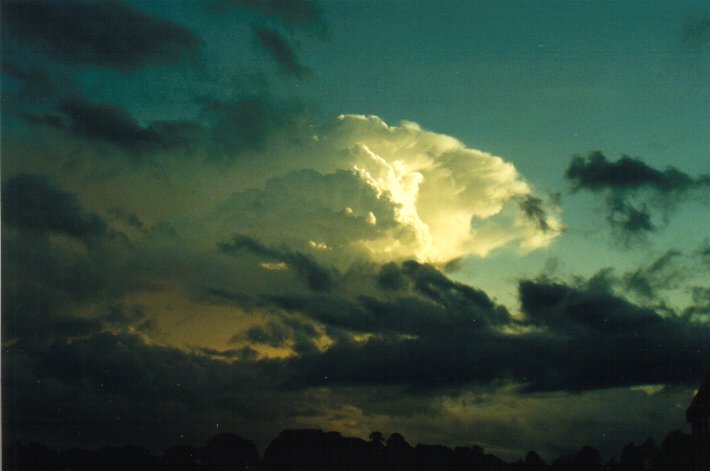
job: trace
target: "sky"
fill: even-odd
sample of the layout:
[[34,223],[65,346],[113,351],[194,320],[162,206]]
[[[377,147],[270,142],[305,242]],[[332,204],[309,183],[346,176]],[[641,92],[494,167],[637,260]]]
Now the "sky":
[[684,412],[710,366],[710,7],[707,2],[456,1],[234,0],[158,2],[4,1],[2,7],[2,390],[4,438],[37,440],[56,447],[138,444],[159,451],[174,444],[199,444],[220,431],[237,433],[264,448],[282,429],[311,427],[365,438],[373,431],[402,433],[411,444],[476,445],[507,459],[520,459],[532,448],[548,460],[588,444],[610,457],[628,442],[662,438],[672,429],[688,430]]

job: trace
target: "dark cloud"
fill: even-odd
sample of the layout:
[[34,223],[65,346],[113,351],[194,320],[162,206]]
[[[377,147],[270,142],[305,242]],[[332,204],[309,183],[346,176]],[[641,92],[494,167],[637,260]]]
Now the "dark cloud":
[[[462,283],[454,282],[431,265],[423,264],[413,261],[405,261],[400,266],[401,272],[412,285],[414,291],[428,298],[447,309],[461,308],[478,310],[482,312],[486,312],[486,316],[479,316],[481,321],[487,319],[493,321],[499,321],[505,318],[504,310],[498,308],[484,292]],[[378,279],[382,280],[382,270]]]
[[551,228],[548,222],[543,200],[541,198],[531,195],[526,195],[519,200],[519,205],[522,212],[529,220],[533,221],[542,232],[549,232]]
[[281,346],[289,339],[290,339],[289,332],[281,326],[275,323],[271,322],[263,326],[256,326],[249,329],[246,334],[247,339],[251,341],[276,347]]
[[59,106],[59,110],[68,122],[67,126],[73,133],[86,139],[106,142],[117,146],[127,151],[142,151],[163,150],[188,147],[196,138],[201,129],[196,124],[184,121],[154,121],[146,127],[141,126],[133,116],[124,108],[113,104],[105,103],[93,104],[82,98],[62,100]]
[[255,326],[251,328],[243,335],[236,334],[231,341],[236,342],[246,340],[255,343],[268,345],[274,347],[286,347],[290,346],[296,353],[301,354],[314,352],[318,351],[315,343],[319,335],[313,323],[308,322],[291,317],[287,317],[274,321],[269,321],[262,325]]
[[[44,423],[51,444],[59,437],[87,443],[79,437],[58,433],[65,426],[72,434],[93,432],[98,445],[130,437],[152,446],[172,438],[149,439],[155,430],[184,430],[195,436],[213,431],[212,417],[228,418],[251,428],[270,427],[267,435],[314,404],[303,400],[315,386],[327,386],[331,392],[354,387],[374,397],[377,388],[392,388],[398,400],[508,381],[522,385],[525,391],[579,391],[646,384],[694,384],[703,376],[710,358],[708,326],[684,316],[666,316],[614,294],[614,281],[606,272],[584,282],[569,284],[544,279],[523,281],[519,284],[522,319],[494,303],[484,292],[451,280],[431,265],[408,261],[358,271],[357,289],[349,290],[342,282],[355,276],[339,278],[328,293],[293,289],[289,295],[263,296],[258,302],[267,320],[234,336],[233,341],[292,348],[296,355],[283,359],[265,359],[248,347],[223,350],[202,348],[189,352],[145,342],[139,334],[99,332],[96,325],[73,329],[51,326],[58,334],[35,343],[24,337],[4,349],[3,366],[9,403],[15,406],[8,427],[11,436],[33,435],[37,423]],[[240,236],[220,248],[231,255],[246,253],[270,259],[287,259],[291,252],[266,246],[253,239]],[[105,320],[115,327],[144,322],[146,314],[140,306],[115,305],[108,309]],[[227,290],[211,289],[211,295],[236,303],[253,302],[253,297],[238,296]],[[327,349],[315,348],[315,341],[324,330],[333,341]],[[675,258],[650,265],[650,271],[659,272]]]
[[[59,60],[73,64],[87,64],[112,68],[122,71],[132,71],[156,64],[172,64],[197,57],[200,49],[200,41],[189,30],[168,20],[149,16],[120,1],[96,2],[75,0],[59,2],[41,0],[29,2],[12,0],[3,3],[3,41],[10,44],[13,37],[31,43],[34,52],[51,53]],[[13,50],[3,52],[13,54]]]
[[127,443],[136,441],[158,449],[174,444],[180,433],[199,442],[214,432],[215,422],[209,417],[218,417],[223,427],[247,420],[252,420],[248,433],[253,434],[264,428],[264,422],[273,423],[274,417],[284,413],[272,389],[268,387],[270,374],[254,362],[224,361],[203,352],[189,353],[172,348],[146,344],[139,336],[126,333],[111,334],[103,332],[69,341],[56,339],[40,343],[18,342],[3,349],[3,407],[12,406],[11,418],[3,422],[3,434],[10,437],[29,437],[64,446],[82,443],[94,446]]
[[292,100],[279,100],[265,94],[260,95],[246,95],[231,101],[208,101],[205,105],[204,115],[209,125],[209,144],[213,158],[231,158],[242,150],[249,149],[261,150],[272,137],[284,133],[296,142],[299,138],[300,133],[292,131],[300,129],[301,123],[310,122],[308,118],[309,112],[302,103]]
[[24,68],[17,65],[12,62],[3,60],[2,65],[2,72],[8,79],[18,81],[18,86],[15,92],[16,96],[23,102],[36,103],[44,103],[50,101],[57,93],[57,87],[51,75],[47,70],[36,67],[30,67]]
[[[128,273],[123,264],[128,247],[124,239],[108,228],[106,223],[100,216],[83,208],[75,196],[59,187],[45,176],[19,174],[10,178],[3,184],[2,195],[3,206],[2,269],[3,287],[2,291],[3,339],[32,339],[40,342],[50,338],[62,338],[89,334],[102,329],[106,325],[149,327],[148,320],[127,309],[122,313],[114,308],[121,305],[118,300],[129,291],[150,288],[147,284]],[[82,308],[90,305],[95,307],[82,313]]]
[[523,311],[533,323],[543,326],[554,336],[563,340],[564,349],[557,353],[558,361],[530,387],[537,389],[553,389],[557,387],[572,390],[642,384],[679,384],[700,377],[710,358],[710,353],[705,346],[710,332],[705,325],[690,322],[674,313],[659,313],[652,309],[636,305],[610,291],[608,287],[594,279],[578,287],[546,281],[525,281],[520,284],[520,297]]
[[643,298],[651,300],[658,298],[660,290],[664,290],[676,288],[683,282],[685,269],[678,264],[679,259],[682,255],[679,251],[673,250],[669,250],[650,264],[648,266],[642,267],[624,276],[624,287],[628,290],[637,294]]
[[458,289],[454,282],[434,284],[438,289],[416,287],[418,282],[431,279],[426,267],[424,275],[403,266],[405,276],[416,295],[406,289],[388,300],[362,296],[353,301],[332,295],[278,297],[281,308],[305,314],[319,322],[350,331],[375,333],[367,341],[359,342],[343,338],[327,351],[303,355],[288,361],[289,369],[299,372],[293,384],[394,385],[417,390],[427,390],[507,380],[522,384],[527,391],[577,391],[646,384],[682,384],[695,381],[703,375],[710,356],[706,346],[710,333],[705,324],[694,322],[685,316],[637,305],[613,292],[613,281],[604,273],[576,286],[544,280],[525,280],[520,283],[520,301],[525,320],[516,320],[503,309],[480,297]]
[[[648,233],[656,232],[658,229],[658,223],[654,221],[648,204],[643,203],[635,204],[626,200],[622,195],[612,194],[607,197],[607,207],[608,209],[607,220],[622,241],[627,245],[637,240],[641,240]],[[662,218],[665,224],[665,214]]]
[[[3,317],[2,334],[5,341],[23,338],[31,339],[35,342],[41,342],[51,338],[63,338],[89,335],[101,330],[103,326],[101,320],[80,317],[62,310],[60,302],[54,293],[30,293],[25,290],[16,288],[15,282],[5,282],[2,297],[2,313]],[[6,275],[18,275],[11,267],[3,266],[3,277],[7,280]],[[4,265],[13,261],[4,260]],[[53,287],[45,287],[49,291]]]
[[575,155],[565,173],[565,177],[572,182],[576,190],[586,189],[593,191],[615,190],[626,191],[648,188],[664,193],[683,192],[699,184],[706,185],[710,182],[706,176],[697,180],[671,166],[662,171],[652,168],[639,159],[623,156],[617,162],[610,162],[601,152],[595,151],[585,157]]
[[[298,272],[309,280],[308,286],[313,292],[305,293],[291,292],[286,294],[262,296],[258,305],[263,308],[271,306],[288,312],[302,314],[330,328],[334,328],[333,333],[337,335],[339,330],[361,333],[375,333],[387,336],[416,335],[429,331],[444,331],[453,323],[460,322],[465,329],[480,329],[510,320],[504,308],[495,305],[485,293],[460,283],[453,282],[432,266],[412,261],[385,265],[378,274],[364,275],[373,285],[384,289],[387,294],[386,299],[366,294],[346,295],[341,292],[345,288],[336,283],[331,274],[328,290],[321,289],[321,280],[324,276],[322,267],[314,266],[310,260]],[[281,260],[293,265],[292,254],[267,248],[253,239],[241,236],[232,243],[220,246],[230,254],[245,251],[273,260]],[[220,294],[243,306],[254,306],[252,300],[219,290]],[[389,275],[399,278],[396,286],[383,284]],[[318,273],[318,284],[313,284],[313,271]],[[290,326],[296,330],[303,330],[303,327]]]
[[307,74],[310,70],[299,62],[297,55],[292,46],[284,36],[275,30],[264,27],[255,27],[254,34],[260,46],[276,61],[283,72],[289,75],[300,78]]
[[256,96],[246,96],[233,101],[211,101],[204,103],[201,115],[193,120],[169,120],[153,121],[144,126],[124,107],[109,102],[93,103],[78,95],[61,100],[50,112],[23,112],[22,117],[31,124],[46,126],[65,131],[76,137],[97,143],[106,143],[116,147],[135,159],[146,154],[164,151],[184,151],[188,157],[191,151],[199,147],[205,151],[200,153],[203,158],[218,161],[234,158],[246,149],[260,150],[276,135],[284,134],[298,141],[298,127],[307,121],[307,111],[303,105],[294,101],[279,101],[266,95]]
[[646,234],[655,232],[667,224],[670,210],[679,203],[692,197],[692,193],[710,186],[710,175],[704,175],[694,178],[670,165],[662,171],[649,166],[639,159],[623,156],[617,162],[611,162],[600,152],[593,152],[587,156],[574,156],[564,175],[572,183],[574,191],[587,190],[606,195],[607,221],[621,241],[627,244],[643,239]]
[[271,248],[267,247],[257,240],[247,236],[241,235],[237,235],[229,242],[220,243],[219,248],[223,253],[234,255],[249,253],[277,262],[285,262],[304,278],[309,288],[316,291],[329,291],[333,283],[333,274],[328,270],[316,262],[311,258],[299,252],[292,251],[286,248],[280,249]]
[[8,224],[20,227],[41,233],[50,232],[62,233],[79,238],[100,235],[106,232],[106,224],[100,217],[95,214],[82,210],[75,196],[56,186],[46,176],[22,174],[12,177],[3,184],[2,192],[3,204],[2,220]]

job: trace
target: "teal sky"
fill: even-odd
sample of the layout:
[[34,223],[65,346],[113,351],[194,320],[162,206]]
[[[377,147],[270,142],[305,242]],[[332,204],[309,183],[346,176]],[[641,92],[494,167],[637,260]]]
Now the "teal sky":
[[[70,2],[7,2],[2,10],[3,382],[4,434],[61,446],[98,446],[114,440],[160,446],[205,440],[220,424],[264,446],[283,428],[318,427],[365,438],[372,430],[403,433],[413,443],[478,444],[510,460],[535,447],[547,460],[589,443],[610,457],[626,443],[684,428],[684,410],[710,366],[710,197],[710,7],[706,1],[321,1]],[[83,411],[66,405],[69,397],[82,397]]]

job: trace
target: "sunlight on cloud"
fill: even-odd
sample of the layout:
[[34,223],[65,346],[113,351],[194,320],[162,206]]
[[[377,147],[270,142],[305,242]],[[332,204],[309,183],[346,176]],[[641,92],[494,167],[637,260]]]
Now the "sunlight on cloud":
[[[471,254],[485,256],[496,249],[515,242],[523,250],[534,250],[548,245],[562,230],[557,206],[534,193],[512,164],[488,153],[468,148],[453,137],[424,130],[415,123],[406,122],[392,127],[376,116],[343,115],[317,129],[317,138],[305,140],[281,154],[279,146],[264,153],[273,161],[271,176],[267,175],[261,185],[233,193],[219,208],[219,237],[229,237],[236,231],[273,245],[286,245],[295,250],[305,247],[321,260],[343,267],[364,259],[381,262],[409,259],[438,264]],[[535,204],[526,212],[520,203],[527,199]]]
[[[514,204],[515,200],[532,194],[531,188],[521,177],[513,165],[491,154],[468,148],[452,137],[423,130],[415,123],[403,122],[401,126],[390,126],[376,116],[341,115],[331,131],[336,136],[339,147],[348,149],[351,169],[376,192],[378,198],[392,201],[395,222],[411,231],[413,238],[408,241],[393,237],[381,237],[364,244],[374,256],[392,259],[410,257],[429,262],[443,262],[473,253],[482,256],[516,239],[523,249],[530,250],[546,246],[562,229],[555,208],[548,204],[545,208],[546,220],[542,228],[525,218]],[[325,136],[325,142],[334,140],[329,136]]]

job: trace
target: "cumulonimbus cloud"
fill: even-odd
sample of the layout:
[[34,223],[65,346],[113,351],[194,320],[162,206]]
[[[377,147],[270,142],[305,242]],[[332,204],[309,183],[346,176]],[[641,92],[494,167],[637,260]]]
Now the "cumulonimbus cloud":
[[340,252],[367,254],[366,258],[381,261],[408,259],[440,263],[471,254],[483,256],[511,242],[517,242],[523,249],[536,249],[549,244],[562,230],[556,205],[536,195],[512,165],[501,158],[466,146],[452,137],[424,130],[417,124],[408,122],[392,127],[376,116],[344,115],[319,129],[303,152],[313,169],[293,171],[268,179],[261,187],[237,192],[221,206],[221,217],[225,222],[224,228],[235,227],[237,232],[273,243],[290,243],[295,250],[307,246],[334,257]]

